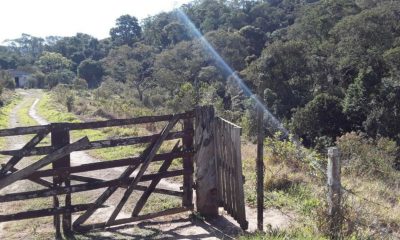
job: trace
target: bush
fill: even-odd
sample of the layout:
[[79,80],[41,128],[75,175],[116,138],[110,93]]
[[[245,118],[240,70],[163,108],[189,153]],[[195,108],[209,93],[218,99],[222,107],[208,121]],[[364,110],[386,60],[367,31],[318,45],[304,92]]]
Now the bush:
[[347,122],[342,110],[341,102],[339,98],[326,94],[319,94],[303,108],[297,110],[292,119],[292,128],[298,136],[302,137],[306,146],[315,146],[317,143],[317,138],[325,136],[334,139],[347,129]]
[[0,85],[4,87],[4,88],[13,89],[15,88],[15,83],[13,77],[6,71],[2,70],[1,72],[0,70]]
[[344,165],[343,169],[345,174],[353,174],[357,176],[363,176],[387,178],[391,176],[394,171],[394,165],[396,161],[396,156],[399,149],[395,141],[382,137],[375,140],[367,137],[360,133],[351,132],[344,135],[337,139],[337,145],[340,150]]
[[73,85],[76,90],[87,90],[88,88],[88,84],[86,80],[81,78],[75,78],[73,81]]

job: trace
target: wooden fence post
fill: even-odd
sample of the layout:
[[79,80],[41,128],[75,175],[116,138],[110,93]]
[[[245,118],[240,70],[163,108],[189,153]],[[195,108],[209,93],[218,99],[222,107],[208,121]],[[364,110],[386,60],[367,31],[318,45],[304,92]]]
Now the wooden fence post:
[[[185,173],[183,177],[183,206],[193,209],[193,173],[194,169],[193,162],[193,158],[192,156],[188,156],[183,158],[183,167],[185,171]],[[193,147],[194,143],[193,135],[194,131],[193,126],[193,120],[191,119],[185,119],[184,122],[183,127],[183,131],[184,129],[186,135],[183,139],[183,150],[186,151],[193,151]]]
[[203,107],[196,108],[195,113],[196,126],[195,127],[195,145],[196,153],[195,157],[196,167],[196,203],[197,211],[203,216],[209,218],[218,216],[218,205],[217,182],[215,159],[216,156],[214,143],[215,139],[215,134],[214,130],[215,118],[214,108],[211,106],[205,106]]
[[341,210],[341,173],[340,154],[338,148],[334,147],[328,148],[328,162],[327,173],[328,195],[328,211],[330,231],[330,239],[340,239],[340,234],[342,221]]
[[[70,138],[69,131],[58,130],[55,126],[51,133],[51,140],[52,146],[58,149],[69,144],[70,144]],[[63,214],[62,221],[62,226],[64,234],[68,236],[72,233],[72,222],[71,213],[67,213]],[[53,183],[54,187],[59,186],[64,182],[66,187],[70,187],[70,181],[67,174],[61,176],[57,176],[53,177]],[[70,167],[70,155],[68,155],[55,162],[52,165],[54,169],[66,167]],[[61,238],[60,225],[61,225],[60,220],[60,215],[55,213],[54,218],[54,223],[56,231],[56,238]],[[66,209],[71,208],[71,194],[65,194],[65,205]],[[53,204],[55,208],[59,206],[59,200],[57,196],[53,196]]]
[[259,231],[263,231],[264,221],[263,222],[264,204],[264,161],[263,163],[264,155],[264,110],[262,104],[263,94],[260,94],[259,101],[257,104],[257,132],[258,130],[257,139],[257,157],[256,161],[257,181],[257,228]]

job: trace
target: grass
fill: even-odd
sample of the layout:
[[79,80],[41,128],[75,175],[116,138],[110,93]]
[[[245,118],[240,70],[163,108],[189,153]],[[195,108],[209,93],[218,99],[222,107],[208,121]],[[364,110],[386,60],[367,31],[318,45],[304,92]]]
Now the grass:
[[[67,112],[65,107],[55,103],[50,93],[45,93],[37,105],[37,110],[40,116],[41,116],[50,122],[82,122],[79,118],[72,113]],[[140,131],[136,128],[113,128],[104,128],[100,130],[94,129],[89,129],[77,131],[72,131],[71,136],[73,140],[76,140],[86,136],[92,141],[111,139],[117,137],[138,136]],[[110,160],[131,157],[138,154],[144,149],[142,145],[138,145],[134,146],[127,146],[92,150],[87,152],[91,155],[96,158],[103,160]]]
[[[13,109],[21,100],[21,99],[18,95],[14,94],[10,96],[12,97],[11,98],[6,104],[6,105],[0,108],[0,129],[5,129],[10,127],[10,117],[9,119],[10,114]],[[6,147],[6,139],[4,138],[0,138],[0,148],[3,149]]]
[[[323,176],[314,172],[307,159],[297,159],[295,148],[289,143],[267,139],[266,143],[264,163],[265,167],[265,177],[264,190],[265,200],[264,204],[266,208],[276,208],[285,213],[293,216],[293,222],[290,228],[278,230],[269,228],[266,233],[259,233],[241,236],[241,239],[325,239],[327,229],[326,216],[326,181]],[[349,171],[357,162],[344,164],[342,168],[342,185],[354,191],[356,195],[343,191],[343,212],[346,220],[343,229],[344,239],[397,239],[395,232],[400,235],[400,202],[399,185],[400,173],[392,169],[390,173],[386,173],[388,177],[378,177],[368,174]],[[245,186],[246,203],[252,206],[256,206],[256,182],[254,144],[246,143],[242,145],[243,171],[246,179]],[[380,160],[382,165],[385,159],[390,160],[391,148],[378,145],[368,144],[357,141],[348,145],[354,147],[358,144],[365,144],[359,147],[367,157],[373,156]],[[324,158],[317,155],[316,159],[324,166]],[[351,152],[356,153],[355,148]],[[384,146],[391,146],[389,143]]]

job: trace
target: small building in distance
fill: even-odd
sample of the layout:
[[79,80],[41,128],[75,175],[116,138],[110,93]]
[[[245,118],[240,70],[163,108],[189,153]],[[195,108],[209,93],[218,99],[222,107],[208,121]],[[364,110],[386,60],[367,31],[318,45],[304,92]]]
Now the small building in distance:
[[19,70],[11,69],[7,71],[13,76],[15,83],[15,87],[18,88],[23,88],[28,87],[28,78],[30,77],[31,73],[25,71]]

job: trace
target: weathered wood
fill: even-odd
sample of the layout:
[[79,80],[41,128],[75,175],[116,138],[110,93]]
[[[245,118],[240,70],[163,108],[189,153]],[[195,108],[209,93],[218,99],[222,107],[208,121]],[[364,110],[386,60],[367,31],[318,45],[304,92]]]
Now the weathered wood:
[[[52,189],[44,189],[38,190],[19,193],[12,193],[4,195],[0,195],[0,202],[5,202],[25,200],[37,198],[50,197],[50,196],[81,192],[93,190],[108,187],[116,187],[127,188],[129,183],[135,179],[133,178],[129,178],[123,180],[117,179],[80,184],[73,185],[69,187],[61,187],[59,186]],[[181,176],[185,173],[184,170],[174,170],[168,172],[152,174],[144,175],[140,181],[141,182],[151,181],[157,178],[165,178]],[[181,192],[164,189],[155,188],[154,192],[157,193],[168,195],[181,197],[183,193]],[[134,190],[145,191],[147,188],[147,186],[138,185]]]
[[241,141],[240,136],[242,131],[241,128],[234,127],[233,130],[233,137],[232,135],[233,143],[234,159],[236,167],[235,178],[236,178],[237,188],[236,196],[235,200],[237,201],[237,209],[238,217],[237,221],[238,221],[242,229],[247,230],[248,228],[248,222],[246,219],[245,205],[244,186],[242,167],[241,154]]
[[74,231],[81,232],[83,232],[95,229],[105,229],[103,228],[119,225],[124,224],[151,219],[164,216],[190,211],[192,209],[190,209],[183,207],[176,207],[178,208],[173,208],[165,210],[155,213],[151,213],[144,215],[134,217],[119,219],[109,223],[106,222],[91,224],[86,225],[74,226]]
[[195,156],[196,168],[196,197],[197,199],[196,203],[197,209],[202,216],[209,218],[218,216],[218,205],[217,186],[215,162],[215,157],[214,140],[215,136],[214,131],[214,120],[215,116],[213,106],[199,107],[195,111],[195,118],[196,122],[195,131],[195,146],[196,152]]
[[[50,188],[54,185],[52,183],[46,180],[42,179],[38,177],[34,177],[29,176],[29,177],[25,178],[33,182],[43,186],[46,187]],[[19,171],[20,170],[14,167],[13,166],[10,170],[11,174],[12,173]],[[23,179],[25,179],[24,177]]]
[[83,182],[91,183],[96,182],[100,182],[98,181],[104,182],[104,180],[90,177],[75,175],[69,175],[69,180]]
[[[78,205],[73,205],[69,207],[61,207],[44,209],[36,210],[29,211],[12,214],[4,215],[0,215],[0,222],[14,221],[19,220],[37,218],[43,217],[52,216],[55,214],[62,214],[78,212],[86,210],[91,204],[76,204]],[[108,207],[106,206],[101,206],[101,208]]]
[[[53,129],[51,133],[51,142],[53,147],[57,149],[70,145],[70,138],[69,131],[59,131]],[[63,232],[67,235],[71,235],[72,229],[72,217],[70,213],[65,213],[62,217],[62,224]],[[52,163],[53,169],[66,168],[70,167],[70,154],[67,154],[56,161]],[[59,186],[63,183],[66,187],[70,187],[70,181],[68,178],[68,174],[64,174],[58,175],[53,176],[53,186]],[[71,206],[71,194],[69,193],[65,195],[65,207],[68,208]],[[55,195],[53,199],[54,208],[58,207],[59,201]],[[60,217],[56,212],[54,218],[55,222],[58,222]]]
[[328,159],[327,174],[328,196],[328,212],[330,227],[330,232],[329,234],[331,239],[340,239],[341,235],[341,226],[342,222],[341,209],[341,171],[340,154],[338,148],[332,147],[328,149]]
[[[79,173],[91,171],[102,170],[111,168],[128,166],[134,164],[140,164],[144,159],[143,155],[136,157],[117,160],[113,160],[107,161],[84,164],[77,166],[73,166],[68,168],[52,169],[42,170],[36,171],[29,176],[29,178],[36,177],[34,178],[41,177],[47,177],[56,175],[60,175],[68,173]],[[158,154],[154,157],[153,162],[159,161],[163,161],[169,158],[179,158],[190,157],[194,155],[194,152],[189,152],[177,151],[179,152]]]
[[[192,155],[188,155],[184,157],[183,158],[183,167],[186,172],[184,176],[183,177],[183,189],[184,195],[182,201],[182,205],[185,207],[189,208],[193,208],[193,180],[194,164]],[[193,151],[194,144],[193,137],[194,128],[192,119],[188,119],[184,120],[183,128],[184,132],[189,133],[191,133],[184,136],[182,143],[183,145],[183,151]]]
[[263,221],[264,203],[264,165],[263,158],[264,148],[263,150],[264,144],[264,110],[262,104],[262,95],[257,103],[257,127],[258,131],[257,138],[257,157],[256,161],[257,183],[257,227],[259,231],[263,231],[264,227]]
[[32,134],[36,134],[41,131],[48,131],[52,130],[63,131],[79,130],[86,129],[92,129],[110,127],[130,125],[149,123],[156,122],[166,121],[170,121],[175,115],[180,119],[186,119],[193,118],[195,112],[191,111],[187,112],[173,115],[153,116],[147,116],[135,118],[127,119],[116,119],[101,121],[92,122],[76,123],[54,123],[46,125],[38,126],[20,127],[8,129],[0,129],[0,137],[8,136],[23,135]]
[[50,131],[51,127],[50,125],[42,125],[38,126],[22,127],[21,127],[6,129],[0,129],[0,137],[10,136],[23,135],[32,134],[36,134],[40,132],[46,131]]
[[[89,143],[86,147],[79,150],[90,150],[115,147],[126,146],[152,142],[159,138],[159,134],[154,135],[135,137],[118,139],[106,140],[93,141]],[[49,154],[57,149],[49,145],[41,147],[32,148],[32,150],[27,152],[23,152],[20,150],[10,150],[0,151],[0,154],[5,155],[17,156],[22,157],[28,156],[43,155]],[[182,130],[177,132],[172,132],[168,134],[165,140],[170,140],[182,138],[186,135]]]
[[30,175],[36,170],[41,168],[49,164],[58,160],[74,151],[78,151],[87,145],[89,141],[86,136],[76,142],[59,149],[41,159],[41,160],[37,161],[23,169],[16,172],[0,180],[0,189],[1,189],[21,179]]
[[221,149],[220,145],[222,145],[221,138],[221,136],[219,126],[219,121],[216,121],[214,125],[214,132],[215,136],[214,143],[215,156],[214,161],[215,159],[216,173],[217,190],[218,202],[218,206],[223,207],[223,185],[222,170]]
[[[228,213],[232,215],[234,217],[232,204],[233,206],[233,194],[232,177],[232,173],[231,171],[227,171],[227,177],[226,181],[227,189],[227,209]],[[231,146],[229,140],[230,142],[230,135],[229,130],[226,125],[224,121],[222,124],[224,133],[224,143],[226,158],[225,157],[226,164],[228,164],[230,170],[232,167],[230,162],[231,158]]]
[[248,223],[246,219],[243,182],[241,160],[241,144],[240,140],[241,128],[221,118],[216,118],[214,123],[215,129],[214,129],[216,137],[215,139],[216,167],[219,206],[223,206],[226,211],[239,223],[242,229],[246,230],[248,227]]
[[117,216],[126,202],[136,186],[139,182],[159,149],[169,133],[175,125],[178,122],[179,118],[178,116],[174,116],[161,132],[160,136],[153,145],[147,155],[140,169],[136,176],[132,182],[126,190],[122,198],[114,210],[109,219],[106,223],[110,223],[114,222]]
[[[96,210],[96,206],[98,206],[104,203],[118,188],[124,180],[129,179],[129,177],[136,169],[140,164],[138,163],[136,164],[132,164],[128,166],[118,179],[121,183],[118,185],[114,185],[107,188],[105,192],[95,201],[95,205],[87,210],[86,212],[77,218],[73,224],[74,227],[78,227],[80,225],[90,217]],[[152,147],[154,145],[155,141],[153,141],[143,152],[141,156],[141,157],[145,157]]]
[[[151,194],[155,189],[159,182],[160,182],[161,178],[155,178],[150,184],[147,189],[143,193],[139,200],[137,202],[135,207],[132,212],[132,217],[138,216]],[[160,167],[158,173],[163,173],[167,171],[171,164],[173,160],[173,157],[169,159],[165,160],[161,166]],[[172,152],[178,150],[179,142],[177,142],[172,150]]]
[[[50,131],[41,131],[36,135],[26,144],[23,147],[20,151],[24,154],[31,151],[31,149],[39,143],[49,132]],[[0,176],[2,176],[4,175],[18,163],[23,157],[21,156],[13,156],[2,168],[0,171]]]
[[[73,227],[79,228],[82,223],[111,196],[114,191],[119,188],[127,188],[123,197],[107,222],[94,224],[108,226],[166,215],[193,209],[193,144],[193,124],[194,110],[186,113],[171,115],[143,117],[132,119],[120,119],[86,123],[56,123],[47,125],[0,130],[0,137],[13,135],[38,134],[20,150],[10,150],[0,151],[0,154],[12,156],[9,162],[3,166],[0,172],[4,174],[0,179],[0,189],[19,180],[28,179],[49,188],[26,192],[12,193],[0,196],[0,202],[16,201],[44,197],[53,197],[53,208],[1,216],[4,220],[11,219],[16,220],[44,216],[54,216],[54,225],[56,232],[56,238],[61,238],[61,222],[59,216],[62,215],[62,225],[65,235],[71,234],[71,213],[77,211],[78,205],[72,207],[71,198],[72,193],[80,192],[103,188],[108,188],[93,204],[87,204],[81,211],[86,211],[74,223]],[[89,142],[87,137],[69,145],[69,131],[74,130],[99,128],[155,122],[170,121],[160,134],[120,139],[104,140]],[[123,146],[128,146],[142,143],[151,143],[142,156],[105,162],[99,162],[70,167],[69,152]],[[176,208],[152,214],[137,216],[151,193],[157,193],[181,197],[184,208]],[[119,178],[106,181],[101,179],[70,174],[111,168],[129,166]],[[115,219],[134,190],[143,191],[143,195],[134,209],[132,218]],[[173,191],[166,189],[155,188],[162,178],[183,176],[184,182],[183,191]],[[171,153],[156,154],[164,140],[183,138],[183,151],[178,150],[178,142]],[[36,155],[48,155],[20,171],[13,166],[24,157]],[[144,174],[150,163],[155,161],[164,161],[158,172],[153,174]],[[167,171],[174,158],[183,158],[183,170]],[[52,136],[52,146],[35,147],[51,130]],[[179,119],[185,120],[183,131],[171,132]],[[59,195],[65,195],[65,206],[60,207]],[[140,164],[142,165],[136,177],[129,177]],[[49,164],[53,164],[53,169],[39,170]],[[46,181],[40,177],[53,177],[53,183]],[[153,181],[148,187],[138,183],[147,181]],[[75,184],[71,187],[71,180],[85,182],[82,184]]]

